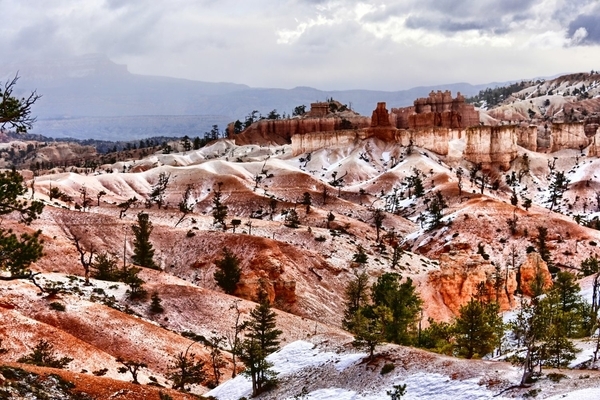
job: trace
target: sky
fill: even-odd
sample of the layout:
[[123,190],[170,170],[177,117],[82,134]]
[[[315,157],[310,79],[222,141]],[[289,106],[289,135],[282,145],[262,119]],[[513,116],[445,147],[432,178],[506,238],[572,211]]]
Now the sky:
[[324,90],[352,89],[399,90],[419,86],[465,82],[476,84],[544,77],[570,72],[587,72],[600,69],[600,0],[387,0],[381,1],[289,0],[0,0],[0,65],[4,59],[16,62],[102,53],[119,64],[126,64],[132,73],[167,76],[214,82],[235,82],[257,87],[292,88],[298,86],[309,86]]

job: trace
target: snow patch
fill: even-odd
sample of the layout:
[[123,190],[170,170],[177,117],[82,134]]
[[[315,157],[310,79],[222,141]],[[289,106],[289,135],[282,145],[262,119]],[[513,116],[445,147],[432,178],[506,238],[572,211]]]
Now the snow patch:
[[560,399],[569,400],[596,400],[600,398],[600,388],[587,388],[589,389],[584,389],[573,391],[569,393],[553,396],[546,399],[548,400],[556,400]]
[[[268,356],[267,360],[273,364],[273,369],[281,376],[290,374],[306,368],[319,366],[329,362],[335,363],[335,368],[340,372],[349,367],[355,364],[365,357],[366,353],[354,353],[341,355],[331,352],[321,352],[311,343],[300,340],[289,344],[278,351]],[[250,379],[244,376],[238,375],[237,377],[224,383],[206,394],[208,396],[213,396],[221,400],[236,400],[243,396],[248,396],[252,393],[252,388]],[[313,397],[318,399],[325,398],[329,399],[338,398],[347,398],[345,397]],[[354,397],[346,397],[351,400]]]
[[[302,393],[300,398],[307,400],[368,400],[389,399],[388,390],[393,390],[392,385],[406,384],[406,399],[444,399],[453,400],[457,398],[469,400],[480,399],[503,398],[495,397],[498,393],[481,384],[481,378],[462,380],[452,379],[448,376],[436,373],[416,372],[401,379],[392,377],[388,384],[374,391],[366,389],[358,392],[342,388],[330,387],[322,388],[306,393]],[[336,370],[340,372],[357,364],[367,356],[363,353],[355,353],[339,354],[332,352],[322,352],[311,343],[301,340],[289,344],[267,358],[269,362],[273,363],[273,369],[279,373],[279,379],[305,369],[318,367],[328,364],[333,364]],[[220,400],[236,400],[243,396],[249,397],[251,393],[251,383],[249,379],[243,376],[237,376],[204,395],[213,396]],[[293,396],[286,399],[299,398]]]

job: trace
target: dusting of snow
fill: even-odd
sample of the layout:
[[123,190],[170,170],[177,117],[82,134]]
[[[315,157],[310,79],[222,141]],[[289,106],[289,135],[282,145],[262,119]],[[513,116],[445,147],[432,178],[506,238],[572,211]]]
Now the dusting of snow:
[[[386,391],[393,390],[394,385],[406,384],[406,399],[456,399],[458,393],[461,399],[479,399],[504,398],[498,396],[497,390],[490,389],[482,383],[483,376],[464,380],[454,379],[442,374],[414,371],[408,373],[392,371],[386,385],[373,389],[365,388],[359,392],[345,388],[337,387],[332,383],[331,387],[323,387],[310,391],[304,391],[299,398],[298,395],[286,397],[287,400],[297,398],[319,400],[345,399],[350,400],[367,400],[390,399]],[[340,354],[333,352],[319,350],[314,344],[301,340],[289,344],[267,358],[273,365],[273,369],[278,373],[278,378],[282,380],[293,376],[293,381],[301,381],[308,378],[301,372],[332,364],[339,373],[354,366],[365,359],[366,353],[352,353]],[[236,400],[244,396],[249,397],[251,393],[251,382],[248,377],[239,376],[224,383],[206,394],[206,396],[213,396],[220,400]],[[328,382],[322,382],[321,386],[327,386]]]
[[[362,360],[367,355],[363,353],[354,353],[342,355],[331,352],[320,352],[313,343],[300,340],[289,344],[278,351],[268,356],[267,360],[273,364],[273,369],[281,376],[289,375],[306,368],[313,367],[317,367],[329,362],[335,363],[335,368],[340,372]],[[214,396],[221,400],[232,399],[236,400],[243,396],[249,396],[251,394],[252,388],[250,379],[244,376],[238,375],[237,377],[224,383],[206,394],[208,396]]]

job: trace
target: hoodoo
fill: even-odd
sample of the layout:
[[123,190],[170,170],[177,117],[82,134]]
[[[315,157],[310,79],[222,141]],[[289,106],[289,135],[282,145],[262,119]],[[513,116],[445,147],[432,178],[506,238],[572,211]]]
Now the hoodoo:
[[462,159],[475,163],[480,163],[485,170],[494,166],[506,171],[517,156],[519,146],[531,151],[554,152],[563,149],[582,149],[592,145],[589,152],[596,154],[595,125],[579,123],[553,123],[543,129],[522,121],[517,124],[484,124],[486,120],[474,106],[466,103],[464,96],[459,93],[453,98],[450,91],[432,91],[427,98],[417,98],[412,106],[388,110],[386,102],[378,102],[370,118],[359,115],[337,101],[311,103],[311,109],[303,115],[277,120],[261,119],[239,134],[233,134],[233,124],[230,124],[229,137],[239,145],[260,142],[283,144],[291,142],[294,156],[324,148],[339,148],[372,137],[403,146],[413,145],[435,153],[440,156],[449,156],[450,141],[461,141],[465,144],[454,148],[462,149],[458,154],[455,150],[450,156],[452,160]]

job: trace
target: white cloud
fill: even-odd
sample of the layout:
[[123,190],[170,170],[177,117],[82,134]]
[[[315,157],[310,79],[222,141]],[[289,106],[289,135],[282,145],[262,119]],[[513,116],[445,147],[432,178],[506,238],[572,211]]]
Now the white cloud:
[[588,32],[586,28],[584,27],[579,27],[574,33],[571,39],[571,43],[572,45],[576,45],[583,42],[586,37],[588,36]]
[[277,31],[278,38],[277,41],[278,44],[290,44],[297,40],[309,29],[318,26],[330,26],[334,24],[340,22],[333,19],[329,19],[322,15],[318,15],[316,19],[311,19],[306,22],[302,22],[297,25],[295,29],[282,29]]
[[555,49],[563,47],[568,44],[569,41],[566,37],[566,31],[548,31],[537,34],[531,37],[523,43],[520,47],[524,49],[528,49],[532,48],[539,49]]

